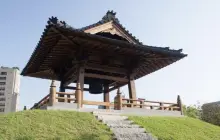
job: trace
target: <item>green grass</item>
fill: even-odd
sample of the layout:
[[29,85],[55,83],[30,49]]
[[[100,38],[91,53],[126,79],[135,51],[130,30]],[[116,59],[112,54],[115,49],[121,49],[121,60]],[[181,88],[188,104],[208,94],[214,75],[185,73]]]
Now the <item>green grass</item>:
[[67,111],[51,111],[34,110],[30,111],[24,111],[10,114],[6,115],[0,115],[0,140],[108,140],[112,138],[112,134],[107,127],[99,122],[94,118],[92,114],[79,112]]
[[172,117],[145,117],[129,116],[129,118],[138,124],[142,126],[148,131],[158,138],[158,140],[220,140],[220,127],[201,121],[200,120],[187,117],[176,118]]

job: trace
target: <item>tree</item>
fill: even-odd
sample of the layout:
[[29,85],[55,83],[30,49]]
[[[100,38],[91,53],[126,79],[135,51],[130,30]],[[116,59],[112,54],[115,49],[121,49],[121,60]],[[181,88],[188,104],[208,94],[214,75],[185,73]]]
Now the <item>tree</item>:
[[23,110],[27,110],[27,107],[25,105]]
[[184,114],[189,117],[201,119],[201,106],[199,102],[197,102],[197,105],[192,105],[188,106],[184,105],[183,108]]
[[210,123],[217,125],[219,125],[220,127],[220,102],[215,102],[213,103],[208,103],[203,105],[202,108],[202,120],[203,120]]

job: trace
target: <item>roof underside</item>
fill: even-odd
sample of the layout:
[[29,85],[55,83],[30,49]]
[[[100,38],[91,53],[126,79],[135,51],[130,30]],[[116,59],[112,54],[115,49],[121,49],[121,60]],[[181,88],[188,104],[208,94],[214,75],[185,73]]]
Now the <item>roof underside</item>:
[[[137,79],[158,70],[175,62],[186,56],[186,55],[180,52],[183,50],[171,50],[167,48],[156,47],[130,43],[125,39],[119,36],[106,33],[100,33],[92,35],[84,32],[81,30],[75,29],[67,25],[65,22],[59,21],[55,18],[51,18],[48,23],[38,44],[25,68],[23,70],[21,74],[26,76],[63,81],[70,83],[68,81],[74,82],[76,79],[76,75],[79,65],[83,64],[85,67],[85,73],[104,75],[123,79],[129,74],[133,75],[134,79]],[[89,84],[92,78],[85,77],[85,84]],[[112,79],[110,80],[104,80],[109,84],[113,84],[116,80]],[[123,84],[123,83],[117,82]]]

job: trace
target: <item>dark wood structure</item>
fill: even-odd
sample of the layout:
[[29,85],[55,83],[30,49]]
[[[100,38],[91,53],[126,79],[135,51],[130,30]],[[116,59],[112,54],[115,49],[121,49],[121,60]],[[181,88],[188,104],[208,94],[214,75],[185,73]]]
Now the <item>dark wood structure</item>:
[[[80,85],[81,93],[83,95],[83,91],[88,91],[93,94],[105,93],[103,98],[104,102],[109,102],[109,92],[128,84],[129,92],[129,98],[134,100],[136,99],[135,80],[156,71],[173,63],[183,58],[188,55],[182,53],[182,49],[178,50],[172,50],[167,47],[163,48],[159,47],[144,45],[140,42],[121,25],[119,21],[115,16],[117,14],[112,11],[108,11],[104,17],[98,22],[89,26],[80,29],[76,29],[70,26],[65,21],[60,21],[55,17],[51,17],[48,21],[40,40],[31,57],[20,75],[46,79],[56,80],[61,82],[60,88],[60,92],[65,92],[65,89],[71,89],[75,90],[78,88],[69,86],[70,83],[77,83]],[[90,89],[84,88],[84,84],[88,84]],[[81,97],[80,101],[83,101],[83,96]],[[59,101],[64,101],[60,97]]]

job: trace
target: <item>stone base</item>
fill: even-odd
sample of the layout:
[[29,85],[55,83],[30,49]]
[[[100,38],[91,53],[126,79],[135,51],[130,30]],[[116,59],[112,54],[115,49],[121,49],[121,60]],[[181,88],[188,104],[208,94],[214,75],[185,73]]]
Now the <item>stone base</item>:
[[154,110],[139,108],[123,108],[122,110],[118,110],[110,109],[109,110],[103,109],[85,108],[77,109],[77,104],[75,103],[66,103],[58,102],[60,103],[56,103],[52,106],[42,106],[41,109],[48,110],[67,110],[72,111],[89,112],[99,111],[104,112],[113,112],[125,115],[129,115],[144,116],[164,116],[181,117],[183,116],[180,111],[176,111],[160,110]]

